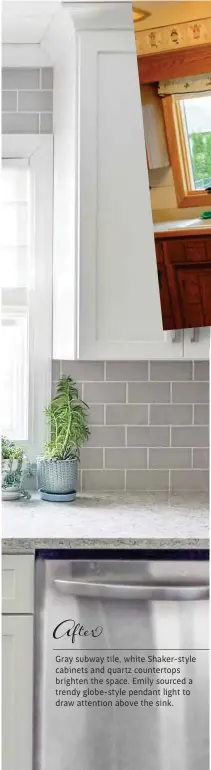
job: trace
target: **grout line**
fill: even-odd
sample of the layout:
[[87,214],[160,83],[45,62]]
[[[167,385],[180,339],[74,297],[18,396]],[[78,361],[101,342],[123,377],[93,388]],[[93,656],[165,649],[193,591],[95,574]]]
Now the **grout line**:
[[82,493],[83,485],[83,469],[81,469],[80,472],[80,490]]

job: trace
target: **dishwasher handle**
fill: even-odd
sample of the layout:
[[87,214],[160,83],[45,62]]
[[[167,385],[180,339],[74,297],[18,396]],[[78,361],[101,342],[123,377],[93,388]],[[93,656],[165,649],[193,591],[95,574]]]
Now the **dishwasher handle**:
[[201,585],[178,585],[172,586],[166,585],[136,585],[116,584],[85,582],[59,579],[55,579],[54,582],[59,590],[63,593],[70,595],[74,595],[89,598],[130,600],[151,601],[182,601],[205,600],[209,599],[209,585],[205,583]]

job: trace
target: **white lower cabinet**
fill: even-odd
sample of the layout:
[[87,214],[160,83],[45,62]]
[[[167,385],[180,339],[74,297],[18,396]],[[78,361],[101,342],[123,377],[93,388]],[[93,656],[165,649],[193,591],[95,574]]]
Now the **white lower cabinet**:
[[[30,588],[31,597],[30,610],[31,614],[2,614],[2,770],[32,770],[33,764],[33,635],[33,604],[34,598]],[[25,586],[29,576],[29,561],[34,558],[22,555],[12,556],[3,556],[3,577],[11,571],[13,575],[13,584],[20,587],[20,596],[17,589],[15,601],[20,602],[22,593],[24,599],[24,581],[15,580],[15,574],[24,576],[25,567]],[[25,593],[26,599],[25,608],[29,608],[29,595],[27,589]],[[21,612],[24,612],[24,601],[22,600]],[[32,565],[31,561],[30,570]]]

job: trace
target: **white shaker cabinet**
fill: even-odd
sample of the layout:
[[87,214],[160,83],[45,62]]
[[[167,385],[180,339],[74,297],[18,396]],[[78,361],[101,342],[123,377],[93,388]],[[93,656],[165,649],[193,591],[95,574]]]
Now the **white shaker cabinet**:
[[[70,40],[68,50],[64,49],[64,62],[55,66],[54,83],[55,124],[54,129],[55,164],[54,300],[53,357],[57,359],[154,359],[181,358],[183,354],[183,337],[173,343],[171,334],[163,332],[161,314],[142,114],[131,3],[83,4],[77,14],[77,8],[68,4],[68,17]],[[75,129],[75,142],[68,143],[68,124],[71,132]],[[69,192],[69,232],[67,225],[68,188]],[[72,113],[68,114],[72,98]],[[68,66],[71,71],[68,85]],[[61,118],[61,110],[66,111]]]
[[[2,561],[2,608],[3,612],[2,619],[2,770],[32,770],[33,762],[33,613],[34,598],[33,593],[33,583],[34,557],[25,555],[3,556]],[[6,614],[10,608],[10,614]]]

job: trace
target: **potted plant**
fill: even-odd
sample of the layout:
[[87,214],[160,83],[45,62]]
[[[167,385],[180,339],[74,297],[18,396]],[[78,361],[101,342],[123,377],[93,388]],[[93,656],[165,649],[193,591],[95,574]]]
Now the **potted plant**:
[[87,423],[88,406],[80,399],[77,388],[71,377],[67,376],[62,376],[57,385],[57,389],[56,396],[51,400],[49,405],[44,411],[50,430],[50,437],[44,447],[44,452],[42,457],[37,458],[38,482],[42,499],[61,501],[74,499],[76,495],[77,477],[77,468],[80,457],[80,449],[82,445],[88,438],[90,432]]
[[2,492],[2,500],[16,500],[22,497],[29,499],[30,495],[22,486],[24,471],[26,468],[26,457],[23,448],[17,446],[5,437],[2,437],[2,478],[1,482]]

